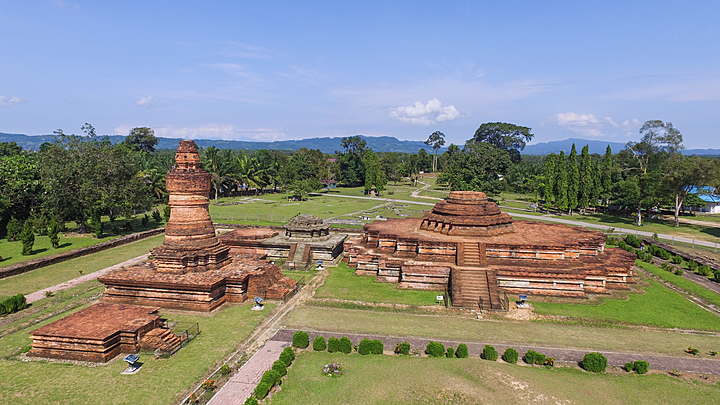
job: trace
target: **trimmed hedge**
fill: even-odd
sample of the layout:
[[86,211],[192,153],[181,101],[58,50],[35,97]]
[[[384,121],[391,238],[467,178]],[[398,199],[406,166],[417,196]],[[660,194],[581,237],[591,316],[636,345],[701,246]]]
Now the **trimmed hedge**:
[[411,345],[407,342],[402,342],[397,344],[394,350],[395,354],[405,355],[409,355],[410,353]]
[[298,331],[293,334],[292,342],[292,346],[295,347],[304,349],[308,347],[309,345],[309,337],[307,333],[303,331]]
[[446,357],[449,358],[454,358],[455,356],[455,351],[452,347],[448,346],[446,350]]
[[358,353],[362,355],[373,354],[383,354],[384,348],[383,343],[379,340],[364,339],[360,341],[357,349]]
[[457,358],[467,358],[469,357],[469,353],[468,348],[466,344],[459,344],[456,350],[455,354]]
[[349,338],[345,337],[342,337],[339,341],[339,351],[343,353],[348,354],[352,352],[352,343]]
[[339,352],[339,345],[340,347],[339,339],[332,337],[328,339],[327,349],[329,353]]
[[0,302],[0,315],[10,314],[21,310],[27,307],[26,299],[23,294],[19,294],[6,298]]
[[543,354],[532,350],[528,350],[523,357],[523,361],[528,364],[543,365],[545,362],[546,356]]
[[293,349],[290,347],[286,347],[281,353],[279,357],[279,359],[283,361],[288,367],[291,365],[295,358],[295,354]]
[[425,353],[431,357],[443,357],[445,354],[445,349],[444,345],[438,342],[437,342],[432,341],[427,344],[425,351]]
[[313,350],[316,351],[325,351],[327,347],[326,341],[325,341],[324,337],[320,336],[317,336],[313,341]]
[[517,363],[519,356],[518,352],[514,349],[513,348],[509,348],[504,351],[504,352],[502,356],[502,360],[508,363],[514,364]]
[[481,354],[481,358],[486,359],[484,360],[496,361],[498,357],[498,354],[496,350],[493,346],[489,345],[485,345]]
[[281,378],[281,376],[278,372],[273,369],[271,369],[266,371],[263,375],[261,379],[261,383],[263,382],[268,383],[271,387],[279,383]]
[[257,400],[254,396],[250,396],[245,400],[244,405],[258,405],[258,401]]
[[263,399],[267,396],[272,386],[265,382],[261,381],[256,387],[253,394],[255,398]]
[[649,364],[647,361],[639,360],[638,361],[630,362],[626,363],[624,367],[626,371],[631,372],[635,371],[639,374],[646,374],[649,368]]
[[627,234],[624,239],[624,242],[631,246],[635,248],[640,248],[642,244],[641,240],[636,236],[632,234]]
[[604,372],[607,366],[607,358],[600,353],[594,352],[585,354],[583,358],[581,365],[582,368],[588,371],[597,373]]
[[280,377],[284,377],[287,373],[287,365],[284,361],[280,360],[278,360],[274,362],[272,366],[272,370],[276,371],[280,376]]

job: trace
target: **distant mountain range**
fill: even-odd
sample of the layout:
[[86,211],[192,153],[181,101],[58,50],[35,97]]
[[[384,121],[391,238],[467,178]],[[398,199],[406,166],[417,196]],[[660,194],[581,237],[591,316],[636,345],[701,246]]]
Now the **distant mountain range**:
[[[294,140],[263,142],[227,140],[212,140],[200,139],[195,141],[201,148],[212,146],[223,149],[248,150],[271,149],[293,151],[301,148],[318,149],[325,153],[333,153],[341,150],[341,137],[326,137]],[[609,144],[615,154],[625,148],[625,143],[573,138],[568,139],[534,144],[526,146],[522,153],[528,155],[543,155],[564,151],[569,154],[573,142],[579,151],[584,145],[588,145],[590,153],[603,154]],[[386,136],[372,137],[360,135],[367,143],[370,148],[378,152],[396,152],[415,153],[421,148],[431,153],[432,149],[421,141],[414,141],[400,140],[394,137]],[[54,135],[36,135],[32,136],[0,132],[0,142],[15,142],[24,149],[37,150],[43,142],[54,142]],[[720,149],[687,149],[682,152],[688,155],[720,156]],[[159,137],[157,149],[175,149],[181,138],[165,138]],[[109,139],[114,143],[122,142],[126,136],[116,135],[109,135]]]

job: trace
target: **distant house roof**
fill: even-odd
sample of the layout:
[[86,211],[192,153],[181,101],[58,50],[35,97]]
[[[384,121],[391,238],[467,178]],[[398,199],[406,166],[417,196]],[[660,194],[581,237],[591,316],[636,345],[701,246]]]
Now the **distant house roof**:
[[691,194],[695,194],[701,200],[708,203],[720,203],[720,195],[716,194],[717,190],[713,187],[707,186],[692,186],[687,190]]

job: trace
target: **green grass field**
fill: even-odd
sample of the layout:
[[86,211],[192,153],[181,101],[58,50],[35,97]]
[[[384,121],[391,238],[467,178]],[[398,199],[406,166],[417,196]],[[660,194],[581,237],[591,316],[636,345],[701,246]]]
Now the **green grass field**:
[[690,346],[699,348],[704,356],[709,351],[720,351],[720,340],[716,334],[705,335],[677,333],[670,331],[638,328],[606,327],[577,324],[531,321],[509,321],[480,320],[457,316],[419,314],[309,306],[300,307],[290,313],[284,322],[288,328],[362,333],[399,336],[413,336],[443,339],[473,341],[493,343],[526,344],[601,350],[624,351],[642,353],[655,353],[682,356],[686,348]]
[[600,320],[661,327],[720,331],[720,317],[701,308],[678,293],[669,289],[658,282],[653,280],[647,280],[648,284],[643,293],[630,293],[627,299],[621,298],[602,298],[596,303],[541,302],[537,301],[532,302],[536,313],[550,315],[558,315],[586,319]]
[[163,235],[157,235],[145,239],[65,261],[6,278],[0,279],[0,296],[6,296],[20,293],[27,294],[104,268],[147,253],[152,248],[161,244],[163,240]]
[[[487,361],[476,358],[462,359],[439,359],[397,356],[364,356],[357,354],[346,355],[334,353],[306,352],[299,354],[289,371],[280,391],[274,394],[269,402],[274,405],[297,404],[404,404],[489,404],[512,403],[595,404],[599,401],[604,404],[655,404],[660,403],[677,404],[720,403],[720,391],[717,386],[687,382],[664,375],[624,375],[594,374],[567,368],[533,368]],[[344,367],[344,375],[337,377],[325,377],[320,372],[324,364],[337,361]]]
[[0,403],[16,404],[170,404],[178,402],[184,393],[238,346],[273,308],[275,304],[267,304],[265,311],[250,311],[251,304],[227,305],[211,316],[170,313],[163,314],[171,320],[183,322],[199,322],[201,335],[168,359],[154,359],[152,355],[142,355],[143,368],[138,374],[127,376],[119,374],[128,365],[118,358],[103,366],[93,367],[37,361],[27,362],[3,358],[30,343],[28,329],[0,338]]
[[349,268],[345,263],[341,263],[336,267],[329,269],[330,274],[323,285],[316,291],[315,298],[329,298],[377,303],[403,304],[420,306],[425,305],[436,305],[435,297],[440,293],[436,291],[429,291],[398,289],[394,283],[382,283],[369,276],[359,276],[355,274],[353,269]]
[[655,265],[637,260],[636,264],[646,270],[666,281],[684,290],[690,294],[703,299],[710,303],[720,306],[720,294],[715,292],[681,276],[674,274]]

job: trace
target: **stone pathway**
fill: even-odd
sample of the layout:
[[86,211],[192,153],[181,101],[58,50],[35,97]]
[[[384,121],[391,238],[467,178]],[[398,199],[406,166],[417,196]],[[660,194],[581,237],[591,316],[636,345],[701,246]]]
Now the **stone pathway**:
[[416,198],[420,198],[434,200],[442,200],[442,198],[426,196],[420,195],[420,193],[426,190],[431,187],[431,184],[418,180],[418,183],[420,183],[424,185],[424,186],[415,190],[411,193],[411,197]]
[[[307,330],[311,341],[319,334],[326,338],[333,337],[339,338],[346,335],[355,345],[363,338],[382,340],[386,350],[393,350],[396,344],[405,341],[411,344],[414,349],[423,351],[428,342],[435,341],[455,347],[461,343],[467,343],[471,356],[479,356],[485,344],[493,345],[501,355],[506,348],[512,347],[517,350],[521,357],[527,350],[534,350],[553,357],[555,361],[576,364],[580,362],[585,354],[594,350],[591,349],[574,349],[545,346],[512,344],[491,342],[475,342],[455,341],[440,339],[431,339],[415,337],[403,337],[348,333],[343,333]],[[608,358],[608,365],[621,366],[630,361],[641,360],[649,361],[651,369],[667,371],[676,370],[683,372],[720,375],[720,359],[716,360],[711,359],[687,357],[679,357],[659,355],[642,354],[597,350]],[[282,329],[271,339],[280,342],[291,342],[292,334],[297,330],[289,329]]]
[[[653,237],[654,233],[650,232],[606,225],[552,217],[552,216],[525,214],[513,212],[507,212],[512,216],[526,219],[546,221],[597,229],[605,231],[612,230],[619,232],[647,237]],[[347,198],[373,200],[411,204],[430,206],[434,206],[435,203],[424,202],[375,197],[356,196],[336,194],[329,194],[313,193],[314,196],[323,196],[341,198]],[[662,239],[720,249],[720,243],[713,242],[666,234],[657,234],[658,237]]]
[[36,291],[25,296],[28,304],[39,300],[45,298],[47,292],[55,292],[67,289],[88,281],[96,279],[107,273],[125,266],[131,266],[147,260],[149,254],[145,254],[105,268],[64,282],[59,284]]
[[252,394],[265,371],[271,368],[273,362],[277,360],[283,349],[291,344],[281,340],[270,340],[245,363],[241,367],[211,399],[207,405],[242,405],[247,398]]

